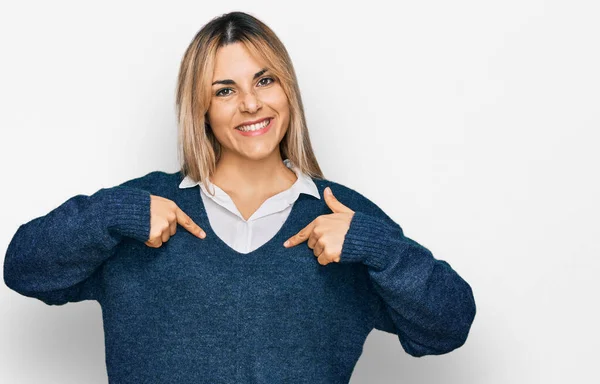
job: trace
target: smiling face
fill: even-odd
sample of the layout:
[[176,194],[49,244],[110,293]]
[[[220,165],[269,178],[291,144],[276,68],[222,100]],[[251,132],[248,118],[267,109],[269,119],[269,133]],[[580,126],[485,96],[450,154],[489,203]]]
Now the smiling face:
[[221,156],[234,156],[255,160],[264,159],[270,156],[279,156],[279,145],[288,128],[290,117],[289,101],[278,79],[273,76],[263,61],[252,56],[241,42],[220,47],[217,51],[212,81],[211,98],[207,115],[207,119],[217,140],[221,145]]

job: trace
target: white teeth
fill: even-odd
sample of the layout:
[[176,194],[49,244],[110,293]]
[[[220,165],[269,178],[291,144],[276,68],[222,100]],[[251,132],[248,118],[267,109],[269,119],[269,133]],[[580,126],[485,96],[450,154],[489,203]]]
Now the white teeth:
[[271,119],[267,119],[260,123],[256,124],[249,125],[236,128],[237,129],[241,131],[247,132],[248,131],[255,131],[263,128],[269,124],[270,120]]

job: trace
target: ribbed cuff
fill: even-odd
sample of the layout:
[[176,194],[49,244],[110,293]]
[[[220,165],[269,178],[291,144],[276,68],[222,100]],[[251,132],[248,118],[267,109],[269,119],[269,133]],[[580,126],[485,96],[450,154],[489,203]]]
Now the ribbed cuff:
[[136,188],[120,186],[103,189],[105,201],[105,215],[109,229],[115,230],[121,234],[135,239],[144,242],[148,240],[150,231],[150,192]]
[[390,239],[395,239],[400,240],[403,235],[400,227],[394,227],[386,223],[382,220],[361,212],[355,211],[348,230],[345,237],[340,258],[340,263],[344,263],[360,262],[378,269],[384,268],[387,263],[388,256],[391,249],[397,247],[397,241],[391,243]]

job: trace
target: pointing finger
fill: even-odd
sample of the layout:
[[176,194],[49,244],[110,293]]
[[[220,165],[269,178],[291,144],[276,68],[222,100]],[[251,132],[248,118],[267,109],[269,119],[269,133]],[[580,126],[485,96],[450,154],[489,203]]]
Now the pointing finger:
[[187,230],[191,233],[200,238],[204,238],[206,235],[204,231],[184,212],[178,207],[176,209],[177,222]]
[[305,241],[309,238],[312,231],[315,225],[315,221],[314,220],[301,230],[295,235],[288,239],[284,244],[285,247],[291,247],[301,243]]

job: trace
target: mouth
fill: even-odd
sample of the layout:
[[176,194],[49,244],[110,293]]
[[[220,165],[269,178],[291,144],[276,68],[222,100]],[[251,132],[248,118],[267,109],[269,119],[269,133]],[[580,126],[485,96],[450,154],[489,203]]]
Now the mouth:
[[272,118],[267,118],[258,121],[253,124],[240,126],[235,128],[238,132],[244,136],[256,136],[261,135],[267,132],[270,128],[274,119]]
[[255,121],[250,124],[241,125],[237,127],[234,128],[237,130],[243,132],[255,132],[265,128],[269,126],[271,122],[272,118],[268,117],[266,118]]

